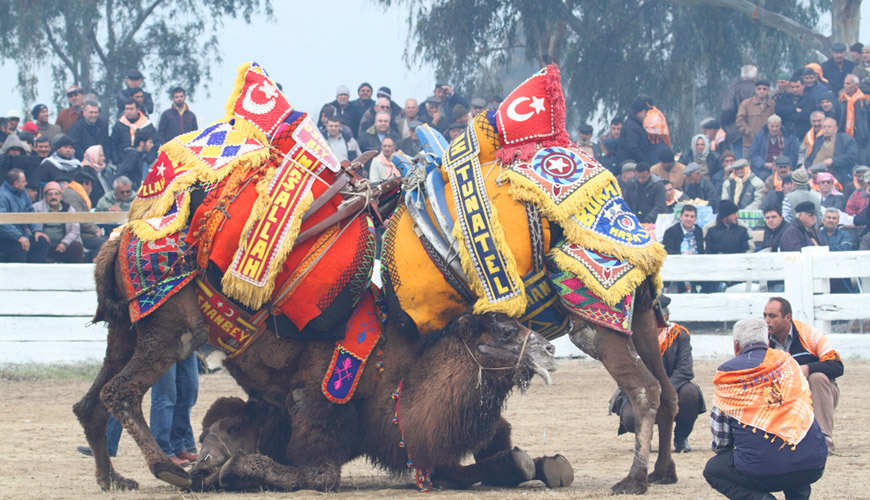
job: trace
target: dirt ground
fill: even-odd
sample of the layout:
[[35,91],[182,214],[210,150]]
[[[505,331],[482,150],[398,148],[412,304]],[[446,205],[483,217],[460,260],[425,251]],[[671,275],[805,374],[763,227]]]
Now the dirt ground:
[[[19,499],[182,499],[228,498],[235,493],[183,493],[151,476],[132,440],[124,433],[114,465],[121,474],[139,481],[140,491],[102,493],[95,481],[93,460],[74,451],[77,444],[85,444],[82,431],[71,411],[71,406],[86,392],[88,381],[11,382],[3,379],[0,383],[0,498]],[[616,385],[598,362],[588,360],[562,360],[550,386],[546,386],[537,379],[525,395],[515,393],[509,400],[506,414],[514,428],[514,442],[532,455],[563,453],[575,468],[575,483],[567,489],[548,490],[533,482],[514,490],[476,487],[468,491],[449,491],[428,494],[440,498],[600,498],[609,495],[609,487],[626,475],[634,449],[631,435],[616,436],[617,417],[607,415],[607,402]],[[860,427],[858,416],[870,412],[870,400],[860,388],[870,377],[870,361],[855,361],[846,363],[846,375],[839,380],[841,395],[836,415],[835,439],[839,452],[828,459],[826,474],[813,488],[814,498],[858,499],[870,497],[870,477],[867,473],[868,458],[860,451],[870,432]],[[694,452],[675,456],[679,481],[676,485],[651,486],[647,498],[694,499],[722,498],[706,484],[701,473],[706,460],[711,456],[708,418],[702,414],[690,439]],[[341,491],[327,496],[338,499],[420,498],[411,478],[393,479],[360,459],[344,467]],[[201,377],[199,402],[193,409],[193,431],[198,435],[203,414],[218,396],[243,395],[232,379],[223,372]],[[710,404],[712,393],[711,380],[718,362],[698,362],[696,366],[696,379]],[[286,498],[288,493],[247,493],[243,498]],[[293,498],[322,498],[327,495],[311,491],[292,493]]]

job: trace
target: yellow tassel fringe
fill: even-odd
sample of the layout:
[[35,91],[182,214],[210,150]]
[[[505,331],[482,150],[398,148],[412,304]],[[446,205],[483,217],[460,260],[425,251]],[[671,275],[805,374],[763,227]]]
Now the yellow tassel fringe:
[[610,288],[604,288],[583,264],[556,247],[551,250],[549,255],[553,258],[558,267],[579,277],[586,287],[610,306],[614,306],[621,302],[626,296],[634,291],[647,277],[647,273],[636,267],[624,275]]
[[558,204],[528,178],[508,168],[503,174],[510,183],[509,196],[516,201],[534,203],[545,216],[562,226],[571,224],[570,218],[591,200],[593,194],[601,193],[606,186],[612,183],[618,185],[609,171],[603,170],[585,183],[582,187]]

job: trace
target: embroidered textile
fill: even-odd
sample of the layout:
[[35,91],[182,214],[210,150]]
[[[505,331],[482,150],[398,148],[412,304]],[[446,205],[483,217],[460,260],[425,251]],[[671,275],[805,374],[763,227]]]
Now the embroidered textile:
[[259,64],[252,62],[239,66],[234,89],[229,98],[226,107],[225,121],[236,120],[235,127],[241,130],[250,137],[255,138],[264,143],[268,142],[291,112],[293,108],[274,82]]
[[369,290],[354,310],[345,330],[345,337],[337,342],[330,364],[322,383],[322,391],[325,397],[335,403],[343,404],[351,400],[365,368],[368,358],[381,336],[381,323],[372,290]]
[[610,305],[614,306],[618,304],[647,278],[647,273],[625,260],[594,250],[589,249],[563,240],[550,251],[549,258],[555,262],[558,267],[578,277],[590,291]]
[[551,258],[547,260],[547,270],[549,278],[561,300],[563,305],[579,317],[591,322],[626,334],[631,335],[631,328],[635,294],[632,292],[625,296],[617,303],[610,305],[589,289],[583,280],[576,275],[559,267]]
[[559,312],[556,304],[558,297],[550,283],[546,270],[542,270],[531,274],[524,279],[524,286],[528,303],[523,316],[519,318],[520,323],[542,335],[549,340],[557,338],[569,332],[572,326],[571,318]]
[[269,316],[262,310],[253,316],[237,306],[230,300],[221,294],[205,279],[196,279],[196,290],[199,306],[203,316],[209,328],[209,343],[227,354],[230,359],[239,356],[252,344],[265,329],[265,319]]

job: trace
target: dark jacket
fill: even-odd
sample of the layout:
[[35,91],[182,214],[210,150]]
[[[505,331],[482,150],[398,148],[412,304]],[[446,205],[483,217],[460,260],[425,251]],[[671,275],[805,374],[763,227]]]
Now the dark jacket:
[[707,201],[711,207],[714,213],[718,213],[718,208],[721,197],[721,191],[718,192],[710,181],[702,177],[697,184],[692,184],[686,181],[683,186],[683,192],[690,200],[695,199],[702,199]]
[[622,130],[618,139],[617,156],[616,164],[619,165],[624,161],[630,159],[636,162],[647,162],[649,153],[652,146],[649,140],[647,132],[643,127],[642,121],[633,114],[624,121]]
[[[715,173],[722,171],[721,156],[720,152],[710,150],[706,158],[706,162],[709,175],[711,179]],[[680,163],[687,165],[692,162],[698,163],[694,155],[694,148],[692,147],[683,152],[679,158]],[[683,187],[685,189],[685,183]]]
[[184,113],[180,113],[172,106],[161,114],[155,139],[155,147],[163,144],[180,135],[197,130],[198,127],[196,115],[185,105]]
[[828,81],[828,86],[835,96],[839,95],[839,91],[843,89],[844,83],[844,78],[851,73],[855,66],[854,62],[848,59],[844,60],[842,69],[839,68],[833,59],[828,59],[820,65],[822,69],[824,76]]
[[658,214],[665,212],[666,204],[666,195],[664,186],[660,178],[654,175],[644,184],[639,183],[636,177],[633,178],[625,185],[624,198],[631,209],[637,216],[641,223],[655,223]]
[[137,191],[142,182],[143,178],[144,162],[145,162],[143,153],[132,147],[125,148],[121,157],[122,159],[118,166],[117,171],[117,176],[125,176],[131,180],[133,192]]
[[[870,113],[870,100],[866,99],[856,101],[854,105],[855,109],[853,132],[852,136],[855,140],[859,149],[867,146],[870,142]],[[847,101],[841,100],[836,103],[838,117],[842,117],[838,122],[840,132],[846,132],[846,127]]]
[[780,251],[784,252],[795,251],[800,251],[801,248],[808,246],[814,246],[810,239],[814,237],[817,243],[819,240],[815,230],[807,230],[796,217],[784,230],[780,240]]
[[817,372],[824,373],[829,379],[834,380],[844,374],[844,366],[841,359],[829,359],[825,361],[820,361],[820,359],[809,352],[800,340],[800,335],[794,324],[792,324],[792,331],[796,337],[793,340],[789,348],[789,352],[799,365],[807,365],[809,370],[810,374]]
[[[21,212],[34,212],[30,198],[26,192],[15,187],[5,180],[0,188],[0,213]],[[8,240],[15,241],[22,236],[27,236],[41,230],[41,225],[37,224],[4,224],[0,226],[0,240]]]
[[730,86],[722,98],[721,107],[720,121],[722,128],[726,130],[727,136],[726,143],[730,144],[742,136],[736,127],[736,119],[738,110],[741,103],[745,100],[755,95],[755,80],[742,80]]
[[[850,136],[842,132],[838,132],[836,136],[832,163],[829,169],[842,184],[848,183],[851,179],[851,170],[857,161],[858,153],[858,149],[856,141]],[[812,149],[808,155],[806,160],[805,165],[812,166],[815,158],[825,141],[821,138],[815,141]]]
[[[694,378],[692,348],[689,333],[681,331],[662,355],[662,359],[666,372],[671,383],[677,391]],[[701,404],[703,408],[703,396],[701,396]]]
[[75,143],[75,157],[82,161],[84,152],[90,147],[96,145],[102,146],[104,154],[107,159],[111,158],[111,149],[112,145],[109,137],[108,128],[108,124],[102,116],[99,116],[94,124],[87,122],[83,117],[78,120],[70,127],[68,135]]
[[[372,126],[367,130],[360,134],[357,141],[361,152],[365,152],[371,150],[380,151],[381,144],[381,140]],[[392,138],[396,143],[401,139],[398,133],[392,129],[387,132],[386,137]]]
[[350,126],[349,123],[350,117],[351,105],[350,101],[342,110],[342,108],[336,99],[327,104],[334,107],[336,111],[336,115],[339,119],[342,124]]
[[[750,150],[750,162],[752,171],[764,181],[773,171],[763,167],[768,155],[770,144],[770,134],[767,124],[760,131],[755,134]],[[782,130],[784,147],[780,154],[788,157],[793,165],[797,165],[799,144],[795,135],[788,133]]]
[[762,242],[756,245],[756,250],[761,250],[766,248],[770,248],[772,252],[778,252],[780,249],[780,242],[782,235],[788,225],[784,220],[775,230],[771,230],[769,227],[765,226]]
[[[118,108],[118,117],[124,112],[124,102],[131,98],[134,89],[125,88],[118,91],[116,95],[116,104]],[[144,92],[144,99],[143,104],[145,109],[141,111],[147,115],[150,115],[154,110],[154,106],[152,96],[150,92]]]
[[749,251],[749,244],[750,236],[746,227],[736,224],[731,226],[727,226],[717,219],[716,224],[708,229],[705,241],[705,250],[707,254],[726,254],[745,253]]
[[[684,232],[679,221],[666,230],[663,236],[662,242],[668,254],[677,255],[681,255],[681,245],[684,238]],[[698,225],[694,225],[693,230],[697,244],[698,249],[697,254],[705,254],[703,231]]]
[[846,201],[846,197],[842,194],[835,194],[831,193],[825,198],[821,200],[821,206],[827,208],[836,208],[841,211],[845,212]]
[[794,134],[799,138],[803,138],[811,127],[810,118],[811,113],[816,109],[816,104],[814,98],[806,93],[799,96],[795,96],[790,93],[782,93],[775,101],[775,113],[782,118],[783,129],[789,131]]
[[804,94],[812,97],[815,103],[815,109],[821,109],[820,106],[821,96],[830,90],[828,86],[821,82],[817,82],[811,87],[806,87],[804,93]]
[[[117,120],[113,126],[111,136],[112,150],[112,162],[119,166],[121,162],[126,148],[133,146],[132,139],[130,132],[130,127],[119,120]],[[149,123],[141,129],[150,132],[156,144],[157,142],[155,129],[153,123]]]
[[363,115],[366,111],[374,106],[374,100],[370,99],[363,101],[360,99],[356,99],[349,102],[347,111],[348,117],[347,116],[348,121],[347,125],[349,126],[355,138],[359,139],[358,132],[360,123]]

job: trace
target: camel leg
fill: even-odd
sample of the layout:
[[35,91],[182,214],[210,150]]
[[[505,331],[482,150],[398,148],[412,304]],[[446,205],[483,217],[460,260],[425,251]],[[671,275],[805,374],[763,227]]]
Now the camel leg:
[[477,483],[483,483],[491,486],[514,487],[526,481],[534,479],[535,473],[535,463],[527,453],[517,448],[502,451],[466,466],[439,467],[434,470],[432,476],[433,484],[447,488],[466,489]]
[[122,325],[110,325],[105,359],[102,367],[89,390],[81,400],[73,406],[73,410],[84,430],[87,441],[95,461],[97,482],[103,490],[115,489],[130,490],[139,488],[137,482],[123,477],[114,470],[107,450],[106,431],[109,414],[100,399],[100,392],[106,383],[121,371],[132,356],[135,344],[135,337],[130,328]]
[[234,455],[221,469],[219,477],[219,483],[221,487],[232,490],[256,489],[264,487],[286,491],[296,491],[302,489],[311,489],[325,492],[336,491],[340,483],[341,466],[335,464],[323,463],[301,466],[291,466],[283,465],[264,455],[254,453]]
[[677,394],[668,377],[664,367],[658,342],[658,330],[653,310],[651,309],[636,314],[633,323],[633,341],[638,353],[649,371],[654,375],[661,388],[660,403],[656,417],[656,424],[658,428],[659,443],[657,459],[653,471],[648,478],[649,483],[666,484],[671,484],[677,481],[671,446],[674,424],[674,419],[678,409],[677,404]]
[[612,492],[619,494],[643,494],[648,488],[648,463],[653,426],[659,404],[660,388],[658,381],[646,367],[635,349],[631,337],[603,327],[593,326],[578,319],[578,326],[570,335],[572,342],[591,356],[600,360],[611,376],[628,395],[633,407],[636,421],[635,426],[635,452],[632,464],[627,476],[613,487]]
[[142,398],[152,385],[158,381],[173,364],[188,357],[196,348],[207,340],[208,334],[200,314],[193,286],[187,286],[166,302],[156,311],[135,325],[137,341],[135,352],[122,371],[105,385],[100,394],[103,403],[120,422],[139,446],[152,473],[161,480],[182,488],[190,486],[190,476],[181,468],[173,464],[158,446],[142,413]]

